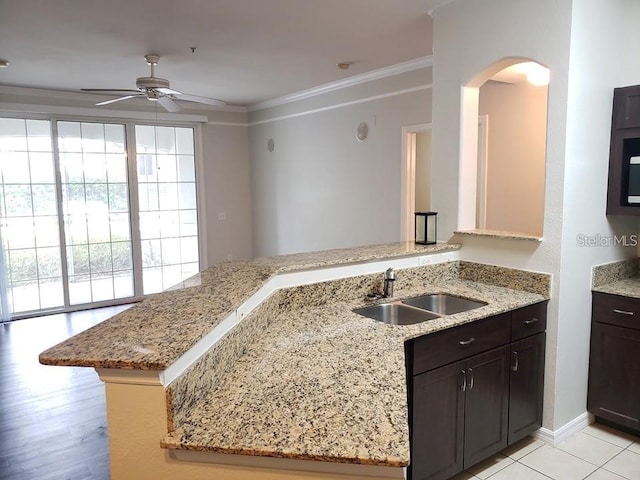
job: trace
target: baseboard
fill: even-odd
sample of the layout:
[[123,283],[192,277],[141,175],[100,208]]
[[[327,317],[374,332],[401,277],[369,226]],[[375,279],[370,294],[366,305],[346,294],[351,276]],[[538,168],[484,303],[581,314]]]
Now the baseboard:
[[585,412],[558,429],[554,431],[545,428],[541,428],[533,434],[535,437],[545,442],[554,446],[576,433],[577,433],[589,425],[594,422],[594,416],[587,412]]

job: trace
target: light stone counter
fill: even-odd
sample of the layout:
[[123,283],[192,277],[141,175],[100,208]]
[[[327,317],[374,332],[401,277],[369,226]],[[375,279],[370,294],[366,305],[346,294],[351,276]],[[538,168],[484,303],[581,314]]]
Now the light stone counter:
[[132,308],[41,353],[39,362],[50,365],[85,366],[100,368],[151,370],[162,370],[167,368],[250,297],[271,278],[281,272],[303,270],[370,261],[378,259],[389,259],[456,250],[461,246],[454,244],[441,244],[426,246],[417,245],[412,242],[399,242],[380,245],[260,258],[244,262],[227,262],[218,264],[187,280],[169,291],[149,297]]
[[601,265],[593,267],[592,282],[592,291],[635,298],[640,298],[640,281],[638,263],[638,258],[635,258]]
[[[190,401],[184,397],[199,397],[187,415],[182,417],[162,443],[164,448],[386,466],[401,467],[409,464],[409,444],[404,343],[408,339],[504,312],[545,300],[544,289],[548,287],[549,276],[531,273],[538,281],[532,282],[515,270],[517,277],[539,294],[461,279],[458,275],[484,278],[482,266],[455,262],[444,266],[423,267],[398,273],[396,299],[427,293],[447,293],[487,302],[486,306],[467,312],[408,326],[387,325],[353,313],[352,309],[363,304],[362,298],[341,301],[341,294],[350,288],[357,291],[360,284],[354,279],[317,287],[303,287],[277,300],[283,311],[254,340],[223,376],[206,386],[198,372],[193,375],[198,388],[186,389],[180,396],[181,406]],[[500,278],[507,282],[509,277],[502,268]],[[327,293],[337,296],[337,301],[327,300]],[[496,274],[496,267],[489,267],[488,274]]]

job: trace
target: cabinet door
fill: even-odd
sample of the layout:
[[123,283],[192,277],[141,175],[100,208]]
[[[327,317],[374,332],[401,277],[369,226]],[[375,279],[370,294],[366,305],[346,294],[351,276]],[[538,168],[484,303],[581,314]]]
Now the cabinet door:
[[535,431],[542,426],[542,417],[545,355],[545,342],[546,336],[543,332],[511,344],[511,350],[509,412],[509,423],[508,444],[510,445]]
[[593,322],[592,326],[588,397],[588,409],[590,413],[640,433],[640,331]]
[[614,89],[613,118],[613,125],[615,129],[640,127],[640,86],[634,86]]
[[412,397],[411,442],[411,451],[410,480],[443,480],[448,479],[463,469],[463,429],[464,415],[465,361],[460,361],[413,377]]
[[466,360],[467,380],[465,403],[464,461],[465,469],[485,459],[503,449],[507,446],[508,423],[509,369],[509,345],[470,358]]

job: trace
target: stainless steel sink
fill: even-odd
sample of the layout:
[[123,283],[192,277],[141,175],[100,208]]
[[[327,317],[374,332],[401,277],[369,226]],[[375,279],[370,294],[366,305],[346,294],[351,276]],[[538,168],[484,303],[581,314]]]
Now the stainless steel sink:
[[467,311],[484,306],[487,302],[481,302],[460,297],[444,294],[428,294],[404,300],[401,303],[443,315],[450,315]]
[[356,313],[381,322],[394,325],[407,325],[419,323],[428,320],[439,318],[439,315],[419,309],[397,303],[386,303],[359,308],[352,310]]

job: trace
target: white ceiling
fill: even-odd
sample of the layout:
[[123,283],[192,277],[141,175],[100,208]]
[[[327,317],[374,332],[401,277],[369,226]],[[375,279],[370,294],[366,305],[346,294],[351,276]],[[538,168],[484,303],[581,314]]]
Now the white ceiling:
[[[135,88],[135,78],[148,75],[148,67],[143,58],[146,53],[158,53],[161,57],[156,75],[171,80],[171,87],[186,93],[219,98],[235,105],[250,105],[427,55],[432,54],[432,21],[427,12],[428,0],[57,0],[0,0],[0,58],[8,60],[11,66],[0,70],[0,84],[63,90],[77,90],[81,88]],[[350,71],[337,70],[336,62],[355,61]],[[194,46],[198,48],[194,55],[189,49]]]

